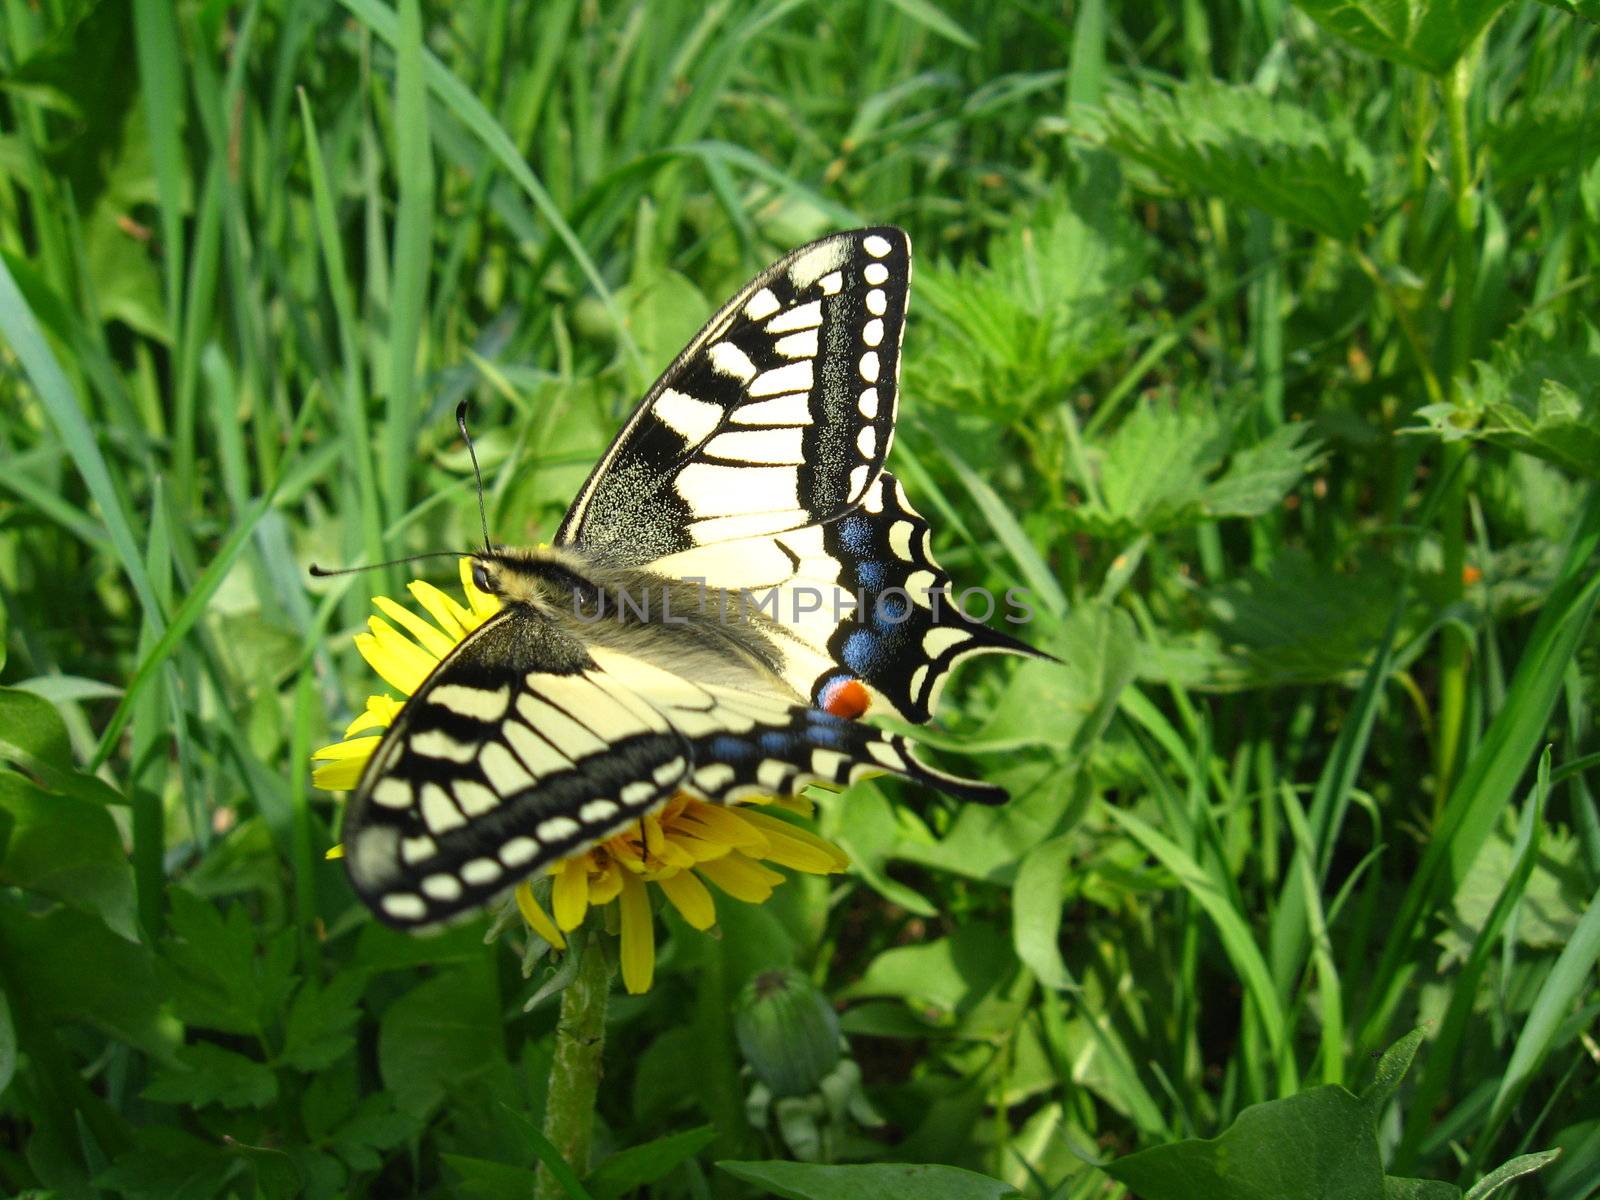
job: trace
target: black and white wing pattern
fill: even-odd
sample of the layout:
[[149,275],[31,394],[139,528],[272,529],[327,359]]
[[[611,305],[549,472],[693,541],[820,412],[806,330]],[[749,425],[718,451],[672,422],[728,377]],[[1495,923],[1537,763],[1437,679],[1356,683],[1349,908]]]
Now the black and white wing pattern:
[[909,238],[899,228],[877,227],[838,234],[802,247],[757,277],[716,315],[649,391],[572,506],[555,540],[613,562],[732,591],[777,592],[786,682],[818,707],[831,708],[839,688],[859,680],[874,709],[915,723],[930,720],[948,671],[967,655],[987,651],[1035,655],[1031,647],[963,616],[948,594],[949,578],[933,559],[927,526],[883,465],[894,435],[900,347],[912,273]]
[[910,280],[910,239],[896,227],[874,227],[833,235],[798,249],[758,276],[716,314],[648,392],[578,494],[554,539],[602,561],[633,567],[699,546],[824,523],[858,506],[883,467],[894,434],[899,353]]
[[946,774],[917,761],[904,738],[820,710],[743,690],[703,686],[625,653],[583,643],[523,607],[512,604],[467,637],[416,691],[377,747],[345,811],[345,866],[355,890],[386,923],[405,929],[435,925],[478,906],[548,864],[579,853],[653,810],[679,790],[713,803],[795,791],[809,782],[845,785],[866,774],[893,772],[967,799],[996,803],[1005,797],[1001,790]]
[[911,505],[900,482],[887,470],[874,479],[860,505],[834,520],[776,534],[693,548],[650,564],[650,569],[670,577],[704,579],[708,587],[752,592],[778,613],[782,637],[779,647],[785,681],[818,708],[835,709],[839,689],[857,680],[866,690],[870,710],[918,724],[930,721],[949,671],[968,655],[987,652],[1042,656],[1023,642],[963,615],[949,577],[933,558],[929,526]]

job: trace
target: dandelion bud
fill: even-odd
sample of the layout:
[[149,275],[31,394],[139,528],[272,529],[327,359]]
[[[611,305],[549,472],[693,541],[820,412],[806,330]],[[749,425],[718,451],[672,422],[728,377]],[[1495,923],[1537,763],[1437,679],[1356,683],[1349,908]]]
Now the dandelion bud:
[[743,989],[735,1005],[734,1029],[743,1057],[756,1077],[778,1099],[812,1093],[839,1062],[841,1035],[837,1016],[827,999],[801,972],[785,968],[761,972]]

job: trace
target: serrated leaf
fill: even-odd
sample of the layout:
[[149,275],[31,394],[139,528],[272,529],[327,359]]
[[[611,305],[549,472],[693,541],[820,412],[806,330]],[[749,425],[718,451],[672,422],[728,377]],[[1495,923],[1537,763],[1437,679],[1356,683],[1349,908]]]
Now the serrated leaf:
[[1587,345],[1575,346],[1528,339],[1511,339],[1498,347],[1492,361],[1476,363],[1474,376],[1462,382],[1455,405],[1432,405],[1418,411],[1433,432],[1446,440],[1475,438],[1537,456],[1581,477],[1600,480],[1600,347],[1592,334]]
[[1218,197],[1340,240],[1350,240],[1373,219],[1374,162],[1346,124],[1248,87],[1201,82],[1176,85],[1169,93],[1148,89],[1133,97],[1109,98],[1100,129],[1109,149],[1151,170],[1183,192]]
[[1311,427],[1303,423],[1290,423],[1273,430],[1261,441],[1236,452],[1222,475],[1206,487],[1200,499],[1201,510],[1209,517],[1252,517],[1264,514],[1276,508],[1311,468],[1320,455],[1320,444],[1311,435]]
[[889,1163],[836,1166],[777,1161],[755,1162],[719,1162],[717,1167],[784,1200],[903,1200],[911,1196],[923,1200],[1004,1200],[1020,1195],[1011,1185],[964,1169],[949,1166]]
[[364,973],[347,970],[320,987],[309,984],[303,986],[296,992],[285,1021],[282,1060],[303,1071],[313,1072],[325,1069],[349,1051],[355,1045],[352,1029],[361,1016],[358,1003],[365,984]]
[[133,876],[117,826],[104,806],[67,795],[51,795],[21,776],[0,769],[0,809],[11,821],[0,864],[0,882],[53,898],[99,916],[112,930],[131,941],[137,938]]
[[271,1069],[256,1060],[212,1043],[203,1042],[179,1048],[175,1067],[162,1072],[142,1093],[146,1099],[195,1107],[216,1104],[228,1109],[261,1108],[277,1098],[277,1081]]
[[1360,48],[1393,61],[1438,75],[1450,70],[1503,6],[1507,0],[1295,0],[1296,6],[1334,34]]
[[[1005,419],[1065,399],[1074,382],[1128,345],[1134,327],[1129,313],[1147,269],[1149,239],[1129,218],[1117,174],[1107,158],[1072,195],[1046,201],[991,238],[982,254],[956,265],[935,260],[917,269],[918,308],[930,328],[921,352],[906,360],[907,392],[944,405],[951,414],[979,412],[997,414],[973,426],[973,434],[993,436]],[[962,440],[962,453],[970,458],[982,445]]]
[[177,887],[170,892],[169,936],[161,944],[160,968],[176,1011],[189,1023],[224,1032],[259,1035],[270,1016],[275,1016],[286,1002],[295,981],[293,931],[287,929],[259,948],[257,927],[243,906],[235,903],[223,910],[185,890]]

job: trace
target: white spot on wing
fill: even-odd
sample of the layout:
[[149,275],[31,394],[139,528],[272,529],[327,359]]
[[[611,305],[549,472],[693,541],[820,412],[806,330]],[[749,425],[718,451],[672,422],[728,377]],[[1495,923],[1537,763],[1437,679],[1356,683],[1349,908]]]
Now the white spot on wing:
[[936,585],[936,578],[932,572],[924,569],[911,573],[907,579],[905,589],[913,601],[925,607],[931,607],[930,592]]
[[675,481],[676,490],[697,518],[800,508],[797,473],[792,467],[725,466],[695,461],[680,472]]
[[871,460],[876,447],[876,436],[875,429],[870,425],[862,428],[857,437],[857,448],[863,458]]
[[492,690],[457,684],[442,684],[425,693],[428,703],[442,707],[458,715],[475,719],[482,722],[492,722],[502,717],[510,702],[510,688],[506,686]]
[[399,920],[420,920],[426,915],[427,909],[425,902],[417,895],[410,893],[394,893],[383,897],[380,903],[386,913]]
[[778,427],[764,430],[723,433],[711,439],[704,448],[704,452],[715,457],[740,461],[769,464],[800,465],[804,460],[802,445],[803,430],[799,427]]
[[812,771],[822,777],[835,780],[839,778],[842,770],[849,762],[848,757],[837,751],[825,749],[817,749],[812,751]]
[[535,779],[516,759],[508,748],[498,742],[491,742],[483,751],[479,759],[479,765],[492,789],[503,796],[509,796],[533,786]]
[[414,803],[414,793],[410,785],[400,779],[391,776],[380,780],[372,790],[371,795],[373,802],[383,807],[395,809],[409,808]]
[[818,285],[825,294],[830,295],[837,294],[842,288],[843,280],[842,273],[837,270],[824,276],[818,281]]
[[914,670],[909,681],[909,694],[914,699],[920,694],[929,671],[929,664],[923,663]]
[[891,524],[888,538],[891,550],[900,558],[909,562],[912,558],[911,538],[914,531],[914,525],[908,520],[896,520]]
[[762,787],[775,791],[786,790],[794,769],[788,764],[780,761],[768,759],[762,762],[757,772],[757,781]]
[[652,780],[642,780],[625,785],[619,793],[619,797],[623,804],[631,808],[637,808],[650,802],[655,796],[658,790],[657,786]]
[[539,853],[539,844],[535,839],[525,836],[518,836],[507,841],[499,848],[499,857],[509,868],[519,867],[533,860]]
[[879,397],[876,387],[868,387],[861,392],[858,407],[862,416],[869,420],[875,419],[878,411]]
[[808,392],[799,391],[759,402],[744,404],[734,409],[732,419],[734,423],[746,425],[800,425],[809,424],[811,420]]
[[801,360],[784,366],[768,370],[754,377],[748,384],[748,394],[753,397],[762,397],[797,391],[809,391],[813,385],[813,363],[809,360]]
[[464,812],[470,817],[476,817],[492,811],[499,806],[500,799],[493,790],[474,780],[457,780],[452,787],[458,803]]
[[813,328],[782,337],[775,343],[774,348],[778,353],[792,359],[811,358],[817,355],[819,346],[817,329]]
[[712,796],[718,793],[735,779],[735,771],[730,765],[723,763],[715,763],[698,769],[693,777],[695,785]]
[[448,874],[439,873],[427,876],[422,883],[422,890],[433,899],[446,902],[454,901],[460,897],[463,890],[461,884],[455,877]]
[[804,289],[812,285],[824,275],[841,267],[847,258],[849,247],[848,238],[834,238],[815,245],[795,259],[788,268],[788,275],[791,282],[797,289]]
[[866,237],[862,243],[868,253],[877,258],[882,258],[890,252],[891,246],[888,240],[879,235],[874,234]]
[[925,632],[922,642],[923,651],[931,658],[937,658],[948,650],[969,640],[971,635],[960,629],[941,626],[937,626]]
[[414,863],[433,856],[437,853],[437,844],[432,837],[425,836],[403,838],[401,844],[401,855],[402,861],[408,864]]
[[859,496],[867,484],[868,470],[867,465],[860,465],[851,470],[849,481],[849,493],[851,497]]
[[883,284],[888,278],[888,269],[881,263],[875,262],[867,265],[863,273],[865,279],[868,284],[875,286]]
[[482,886],[495,882],[504,872],[499,863],[489,858],[478,858],[469,861],[461,867],[461,877],[471,886]]
[[709,352],[709,358],[714,370],[721,374],[736,378],[742,382],[748,382],[756,373],[756,368],[747,355],[737,346],[728,342],[719,342],[712,346]]
[[868,351],[861,356],[859,363],[859,370],[863,379],[870,383],[876,383],[879,376],[879,361],[877,353],[873,351]]
[[581,807],[578,814],[581,821],[591,824],[609,820],[619,812],[619,806],[613,801],[606,799],[596,799],[587,802]]
[[667,389],[656,399],[651,409],[653,415],[691,444],[698,443],[718,426],[723,416],[723,409],[718,405],[699,400],[673,389]]
[[744,315],[751,320],[761,320],[777,311],[780,304],[773,292],[768,288],[762,288],[753,295],[744,307]]
[[867,309],[873,316],[880,317],[886,312],[886,294],[882,289],[874,288],[868,292],[865,301]]
[[466,824],[466,820],[448,794],[437,783],[425,783],[421,792],[420,806],[423,819],[429,830],[437,835]]
[[565,816],[556,816],[541,822],[537,829],[538,836],[544,841],[553,842],[564,840],[580,832],[581,827],[577,821]]
[[863,341],[870,347],[876,347],[881,343],[883,334],[883,323],[881,319],[873,318],[867,322],[863,329]]
[[819,326],[822,320],[821,301],[811,302],[793,307],[775,317],[764,326],[766,332],[776,335]]
[[905,760],[901,755],[891,744],[881,741],[870,742],[867,748],[870,755],[879,762],[893,769],[904,770],[906,766]]
[[435,729],[413,735],[409,742],[409,747],[413,752],[426,757],[462,763],[470,762],[476,755],[478,747],[474,743],[457,741],[442,730]]

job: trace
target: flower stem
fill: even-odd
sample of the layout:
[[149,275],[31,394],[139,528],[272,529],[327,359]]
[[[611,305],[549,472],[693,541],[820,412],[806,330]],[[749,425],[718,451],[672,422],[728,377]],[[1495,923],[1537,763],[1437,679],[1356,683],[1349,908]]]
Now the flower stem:
[[[547,1096],[543,1134],[580,1179],[587,1171],[604,1042],[606,1010],[614,969],[599,939],[591,935],[571,951],[580,955],[576,977],[563,992],[557,1028],[555,1050]],[[535,1184],[535,1200],[564,1200],[567,1192],[542,1163]]]
[[[1446,385],[1452,401],[1471,361],[1476,275],[1476,210],[1471,149],[1468,134],[1467,102],[1471,84],[1473,51],[1469,50],[1441,81],[1450,150],[1450,187],[1454,224],[1450,373]],[[1454,620],[1443,627],[1440,638],[1440,672],[1436,751],[1434,813],[1437,817],[1453,784],[1462,742],[1471,648],[1469,638]],[[1445,596],[1447,603],[1458,603],[1464,594],[1466,500],[1465,443],[1452,443],[1444,446],[1442,463],[1446,492],[1440,512]]]

